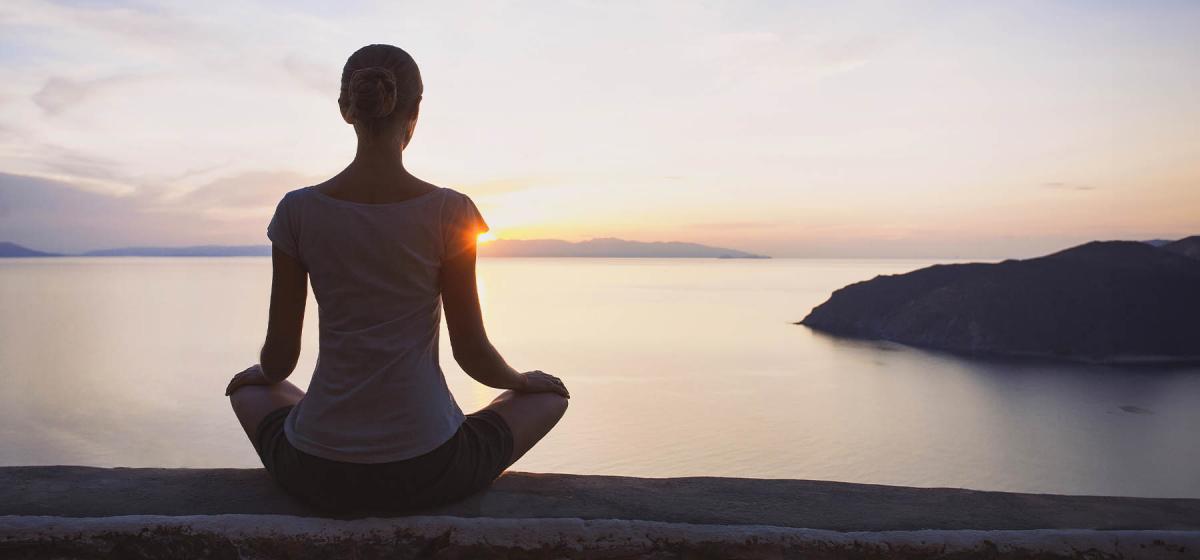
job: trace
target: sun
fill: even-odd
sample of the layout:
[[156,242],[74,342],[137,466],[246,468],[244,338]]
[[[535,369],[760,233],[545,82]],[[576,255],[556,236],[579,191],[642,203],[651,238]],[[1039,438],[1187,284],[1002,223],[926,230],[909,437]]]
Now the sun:
[[477,244],[485,244],[492,241],[496,239],[495,233],[490,232],[485,232],[479,234],[477,238]]

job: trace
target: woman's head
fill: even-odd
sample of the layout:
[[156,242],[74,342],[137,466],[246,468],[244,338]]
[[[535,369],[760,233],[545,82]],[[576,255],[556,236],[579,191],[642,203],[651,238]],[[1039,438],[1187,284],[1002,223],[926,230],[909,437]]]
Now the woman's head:
[[355,127],[359,134],[377,135],[388,132],[405,134],[404,145],[411,136],[423,90],[422,80],[415,61],[407,52],[395,46],[382,44],[372,44],[359,49],[349,57],[342,71],[340,93],[338,102],[344,119]]

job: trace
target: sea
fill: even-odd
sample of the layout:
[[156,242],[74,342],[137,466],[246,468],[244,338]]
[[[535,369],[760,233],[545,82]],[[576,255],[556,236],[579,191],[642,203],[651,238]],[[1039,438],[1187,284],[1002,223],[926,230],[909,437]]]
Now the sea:
[[[843,285],[931,265],[931,260],[709,259],[495,259],[479,260],[479,283],[487,333],[511,365],[522,370],[541,369],[563,378],[573,395],[565,418],[513,470],[650,477],[714,476],[835,480],[860,483],[1065,494],[1200,498],[1200,366],[1111,366],[962,356],[883,342],[837,338],[794,324]],[[222,392],[231,376],[256,362],[266,329],[271,268],[269,257],[97,258],[0,259],[0,465],[79,465],[145,467],[255,467],[260,464]],[[499,392],[473,381],[454,363],[443,324],[441,363],[455,398],[466,413],[482,407]],[[306,387],[317,357],[317,303],[309,299],[300,363],[290,380]]]

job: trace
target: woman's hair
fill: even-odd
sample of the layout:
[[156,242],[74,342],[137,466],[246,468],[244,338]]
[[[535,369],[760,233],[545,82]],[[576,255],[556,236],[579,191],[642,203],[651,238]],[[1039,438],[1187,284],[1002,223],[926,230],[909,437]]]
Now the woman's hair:
[[371,129],[377,129],[396,117],[408,117],[423,92],[423,84],[416,63],[408,53],[395,46],[383,44],[372,44],[359,49],[350,56],[343,69],[338,102],[342,112],[351,122],[360,123]]

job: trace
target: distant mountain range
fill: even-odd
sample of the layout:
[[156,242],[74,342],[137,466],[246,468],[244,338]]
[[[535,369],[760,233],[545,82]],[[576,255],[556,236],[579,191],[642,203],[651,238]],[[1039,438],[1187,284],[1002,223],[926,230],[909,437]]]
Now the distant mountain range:
[[571,242],[551,239],[535,240],[495,240],[480,246],[479,251],[480,256],[493,257],[586,257],[611,258],[769,258],[738,250],[681,242],[644,242],[630,241],[613,238],[599,238],[580,242]]
[[1097,362],[1200,361],[1200,235],[1156,246],[1145,242],[1118,241],[1092,242],[1039,258],[991,263],[936,265],[904,274],[880,276],[836,290],[828,300],[812,310],[799,324],[838,335],[890,341],[957,352],[1040,356]]
[[45,257],[62,256],[58,254],[38,251],[10,242],[0,242],[0,257]]
[[251,245],[231,246],[213,245],[174,247],[129,247],[99,250],[70,254],[42,252],[9,242],[0,242],[0,258],[11,257],[59,257],[72,256],[95,257],[123,257],[130,256],[153,257],[204,257],[227,256],[271,256],[271,247],[267,245]]
[[[640,242],[609,238],[577,242],[570,242],[559,240],[496,240],[479,246],[480,257],[592,257],[615,258],[769,258],[738,250],[679,242]],[[74,254],[64,254],[41,252],[8,242],[0,242],[0,257],[46,257],[69,256],[108,257],[214,257],[237,256],[271,256],[271,245],[245,245],[231,246],[213,245],[174,247],[131,247],[97,250]]]

